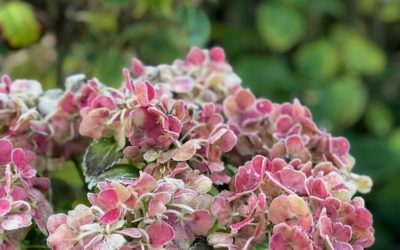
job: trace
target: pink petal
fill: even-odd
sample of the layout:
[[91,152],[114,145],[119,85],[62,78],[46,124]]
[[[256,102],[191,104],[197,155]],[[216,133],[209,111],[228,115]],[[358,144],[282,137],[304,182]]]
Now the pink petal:
[[200,48],[196,47],[192,47],[188,53],[187,56],[187,61],[193,64],[198,65],[202,63],[205,59],[205,54]]
[[90,208],[82,204],[78,204],[74,209],[74,210],[68,212],[67,225],[75,230],[79,230],[80,226],[93,223],[94,219],[94,216]]
[[286,141],[286,143],[289,155],[290,154],[296,154],[296,155],[302,151],[304,149],[304,145],[302,140],[300,136],[296,135],[291,135],[293,136],[288,137]]
[[108,109],[111,111],[115,110],[117,107],[112,98],[108,97],[109,96],[99,95],[101,96],[97,96],[91,103],[91,105],[90,105],[92,109],[101,108],[103,107]]
[[57,228],[54,233],[49,236],[47,240],[47,243],[50,248],[55,249],[75,249],[73,250],[83,249],[83,247],[79,248],[76,246],[74,247],[76,240],[77,235],[75,235],[75,232],[65,224],[63,224]]
[[198,210],[196,211],[195,211],[187,217],[186,221],[188,226],[193,234],[196,235],[206,236],[212,227],[214,223],[214,222],[210,214],[207,210]]
[[[136,97],[137,98],[137,102],[142,106],[147,106],[149,103],[149,99],[147,87],[146,83],[145,83],[141,81],[139,82],[137,82],[134,86]],[[154,93],[154,90],[153,91]]]
[[25,168],[26,164],[25,153],[21,148],[17,148],[12,151],[12,155],[11,156],[12,160],[17,167],[21,170]]
[[257,99],[256,107],[259,112],[263,114],[266,114],[271,112],[272,110],[272,104],[269,100],[265,99],[259,99],[258,101]]
[[144,74],[145,70],[145,69],[142,63],[139,59],[135,58],[132,61],[132,72],[137,75],[141,75]]
[[334,236],[337,240],[346,242],[350,241],[352,234],[352,230],[350,226],[348,225],[344,225],[341,223],[336,223],[333,225],[334,235]]
[[233,149],[234,146],[236,145],[237,137],[233,131],[232,130],[228,130],[220,139],[219,141],[219,145],[220,149],[224,152],[228,152]]
[[234,224],[230,225],[230,228],[235,231],[238,231],[239,230],[253,221],[254,219],[253,217],[249,217],[245,219],[244,220]]
[[157,186],[157,181],[150,175],[146,173],[141,173],[141,174],[137,181],[133,186],[134,191],[136,191],[137,192],[139,196],[150,191],[154,190]]
[[130,77],[129,70],[127,68],[123,68],[123,70],[122,70],[125,81],[125,86],[131,93],[135,93],[135,89],[133,85],[133,83]]
[[163,246],[173,239],[175,237],[175,233],[172,227],[167,223],[161,220],[158,220],[149,226],[146,231],[149,236],[151,246],[155,248],[159,248]]
[[12,144],[9,140],[5,139],[0,139],[0,165],[4,165],[10,162],[11,158],[11,153],[13,148]]
[[349,152],[350,146],[350,145],[347,139],[343,137],[340,137],[332,139],[333,149],[334,153],[338,154],[340,156],[345,155]]
[[255,103],[256,99],[252,92],[251,91],[246,89],[243,89],[238,92],[237,92],[235,96],[235,100],[239,108],[243,110],[247,110],[249,108]]
[[11,209],[11,202],[9,200],[5,199],[0,199],[0,216],[3,216],[7,214]]
[[211,211],[214,217],[216,217],[221,225],[226,225],[229,221],[232,215],[231,214],[232,210],[231,212],[230,206],[227,199],[225,197],[219,196],[215,196],[212,202]]
[[360,207],[356,209],[356,225],[361,226],[359,227],[367,228],[371,226],[373,221],[371,213],[366,209],[362,207]]
[[115,208],[115,209],[110,210],[103,215],[100,219],[100,223],[105,224],[109,224],[113,223],[117,221],[120,215],[120,211],[119,208]]
[[84,117],[80,125],[79,129],[79,133],[83,136],[87,136],[93,138],[100,138],[102,137],[106,127],[106,123],[110,115],[109,109],[105,108],[98,108],[93,110],[92,110],[85,116]]
[[155,216],[160,213],[162,213],[166,211],[166,206],[165,206],[171,199],[171,195],[165,192],[159,192],[161,193],[156,193],[151,200],[148,206],[148,210],[149,216]]
[[308,206],[304,200],[298,196],[293,194],[288,196],[284,195],[280,195],[271,202],[269,209],[269,217],[272,223],[277,224],[284,222],[290,225],[298,226],[302,227],[306,232],[311,228],[312,222],[312,216]]
[[305,194],[306,192],[306,176],[304,173],[290,169],[287,168],[280,171],[279,174],[281,182],[284,186],[300,194]]
[[145,84],[147,88],[147,92],[148,100],[150,101],[154,98],[156,93],[155,94],[155,90],[153,86],[149,81],[145,81]]
[[287,115],[283,115],[279,117],[275,124],[275,129],[279,132],[284,132],[284,133],[288,131],[293,125],[293,121],[291,117]]
[[190,140],[185,143],[180,147],[178,148],[172,157],[173,160],[178,161],[186,161],[190,159],[196,154],[197,146],[197,142],[194,140]]
[[108,209],[112,209],[117,207],[118,205],[119,200],[118,199],[118,195],[115,189],[113,188],[109,188],[111,189],[106,189],[101,191],[98,195],[98,202],[99,202],[105,207]]
[[124,229],[118,232],[120,233],[127,236],[134,238],[141,238],[142,236],[141,232],[137,229],[133,228],[127,228],[129,229]]
[[215,47],[211,49],[210,54],[211,59],[218,62],[222,62],[225,61],[225,53],[223,48],[219,47]]
[[57,228],[63,224],[66,224],[67,219],[67,215],[66,214],[58,213],[60,214],[55,214],[50,216],[47,221],[47,229],[51,235],[53,233],[57,230]]

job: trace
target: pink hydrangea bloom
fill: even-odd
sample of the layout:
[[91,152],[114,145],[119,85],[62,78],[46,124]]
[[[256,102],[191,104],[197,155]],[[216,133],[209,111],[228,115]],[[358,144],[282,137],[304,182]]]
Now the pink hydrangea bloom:
[[107,245],[111,249],[119,249],[123,247],[137,249],[145,248],[176,247],[180,249],[188,248],[196,237],[207,236],[214,223],[210,212],[211,196],[206,194],[209,190],[200,187],[201,193],[189,188],[191,184],[190,176],[195,176],[199,179],[208,178],[204,176],[201,177],[190,169],[185,169],[179,173],[180,179],[168,178],[158,181],[148,174],[142,173],[137,179],[126,179],[116,182],[98,182],[99,193],[89,193],[88,198],[92,205],[91,207],[79,205],[67,214],[58,214],[50,216],[47,226],[49,232],[48,245],[53,249],[69,248],[83,249],[92,248],[104,249]]

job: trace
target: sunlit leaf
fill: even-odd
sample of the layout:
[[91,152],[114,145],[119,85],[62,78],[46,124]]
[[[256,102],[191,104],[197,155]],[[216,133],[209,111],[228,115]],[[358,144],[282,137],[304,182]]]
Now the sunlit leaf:
[[385,55],[381,48],[355,31],[343,26],[335,26],[332,30],[331,35],[331,39],[336,44],[337,48],[342,50],[343,56],[343,60],[345,68],[350,72],[367,74],[371,75],[378,74],[382,72],[386,65],[386,60]]
[[32,8],[29,4],[23,2],[13,1],[1,6],[0,11],[0,27],[5,40],[14,48],[25,47],[30,45],[38,40],[40,36],[40,25],[35,16],[34,10]]

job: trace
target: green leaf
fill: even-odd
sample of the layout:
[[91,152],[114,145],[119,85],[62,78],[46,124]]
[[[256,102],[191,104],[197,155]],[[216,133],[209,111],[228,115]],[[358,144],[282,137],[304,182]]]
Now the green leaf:
[[11,46],[15,48],[25,47],[30,45],[34,43],[39,40],[40,34],[40,25],[35,16],[34,10],[32,8],[29,4],[23,2],[13,1],[15,2],[10,2],[4,5],[0,8],[0,27],[2,31],[2,34]]
[[118,150],[118,146],[113,138],[102,138],[97,140],[96,140],[88,147],[84,156],[83,164],[84,168],[84,172],[86,180],[89,184],[89,188],[92,188],[95,184],[98,177],[106,170],[110,168],[122,159],[123,155],[122,150]]
[[384,53],[382,49],[356,31],[349,28],[341,25],[337,25],[332,29],[331,34],[331,39],[336,45],[338,49],[342,49],[344,66],[351,74],[358,73],[372,75],[380,74],[385,69],[386,63],[386,58]]
[[335,48],[330,42],[324,39],[320,39],[305,45],[298,50],[295,56],[295,64],[298,71],[304,76],[316,79],[321,80],[327,79],[333,76],[336,72],[338,68],[339,64],[339,60],[338,53]]
[[266,43],[271,49],[281,52],[288,50],[296,44],[305,35],[305,19],[302,13],[295,9],[275,3],[266,2],[259,6],[256,16],[256,21],[259,32]]
[[330,82],[328,86],[320,89],[310,96],[314,98],[305,98],[306,104],[308,104],[319,122],[325,127],[329,129],[336,129],[336,130],[345,128],[353,124],[359,120],[365,109],[367,101],[367,91],[360,79],[350,76],[345,76],[334,79]]
[[377,135],[383,136],[389,133],[392,128],[394,124],[394,119],[392,114],[388,108],[382,103],[378,101],[374,101],[369,104],[366,114],[365,119],[365,121],[366,125],[369,130]]
[[184,5],[177,9],[177,15],[179,24],[181,25],[182,31],[186,40],[187,45],[192,46],[204,46],[208,40],[211,32],[211,27],[209,19],[205,11],[199,8],[192,6],[186,6]]
[[106,180],[110,181],[114,181],[119,180],[126,178],[131,178],[139,176],[139,170],[140,169],[135,166],[128,164],[116,164],[111,167],[111,168],[106,170],[97,176],[92,178],[88,184],[88,188],[91,189],[99,182],[106,181]]

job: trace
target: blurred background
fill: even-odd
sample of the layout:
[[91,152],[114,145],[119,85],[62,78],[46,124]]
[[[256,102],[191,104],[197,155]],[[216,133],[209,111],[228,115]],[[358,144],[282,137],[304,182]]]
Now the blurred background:
[[[351,151],[357,160],[355,172],[370,175],[374,181],[373,192],[363,197],[374,216],[377,240],[373,249],[400,249],[400,46],[400,0],[182,0],[48,0],[10,1],[0,0],[0,73],[7,73],[13,78],[30,78],[39,80],[47,88],[62,86],[66,75],[82,72],[89,77],[95,76],[103,82],[116,87],[122,81],[121,67],[130,65],[131,57],[137,56],[147,64],[171,63],[174,58],[184,57],[190,46],[210,47],[216,45],[224,47],[229,60],[246,85],[254,90],[257,95],[267,97],[276,102],[290,101],[296,96],[311,109],[320,127],[349,138],[352,146]],[[77,173],[62,172],[54,175],[59,181],[56,188],[66,188],[65,182],[75,183],[80,188],[79,177],[69,178]],[[76,197],[65,195],[62,206],[67,210]],[[65,169],[73,171],[73,167]]]

